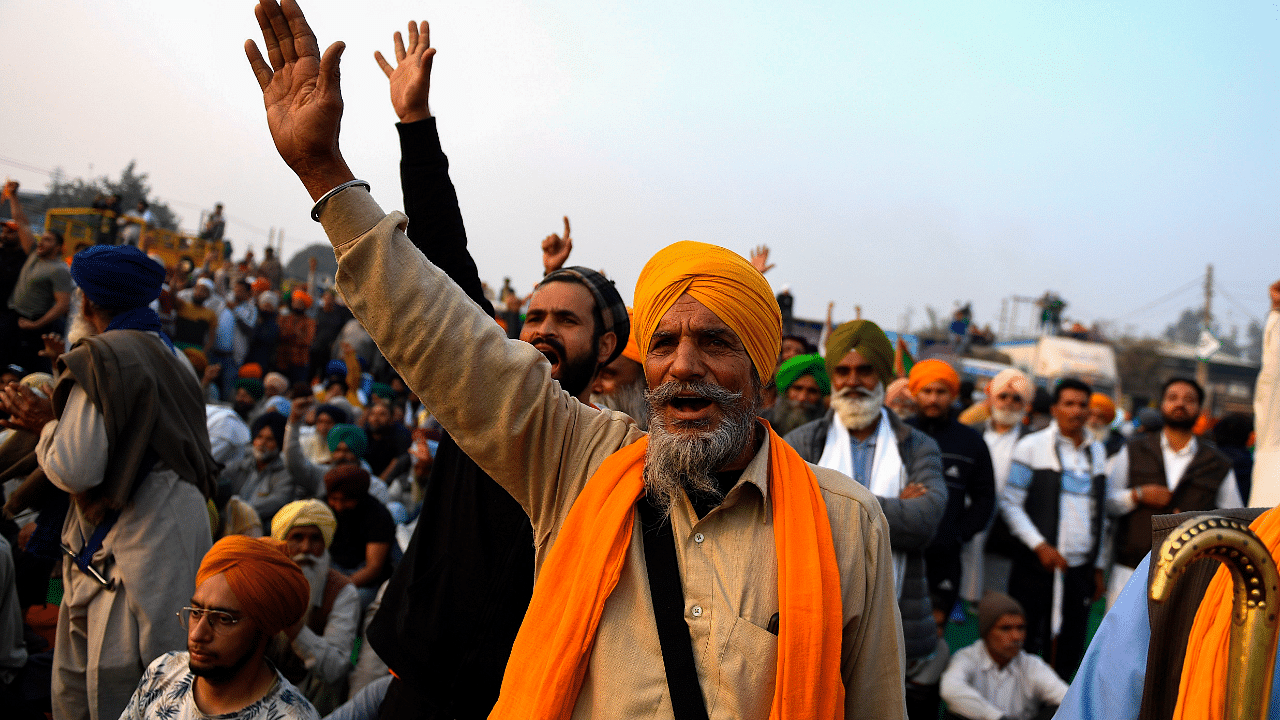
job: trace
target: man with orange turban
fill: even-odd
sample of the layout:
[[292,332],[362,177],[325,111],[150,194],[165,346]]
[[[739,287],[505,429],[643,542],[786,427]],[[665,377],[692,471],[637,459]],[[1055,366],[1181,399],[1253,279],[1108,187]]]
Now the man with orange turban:
[[987,527],[992,518],[996,503],[993,469],[990,454],[981,434],[956,420],[957,411],[953,406],[959,394],[960,378],[950,365],[940,359],[927,359],[915,364],[909,374],[909,389],[917,404],[918,414],[907,423],[935,439],[940,449],[948,495],[946,510],[925,556],[932,598],[940,601],[934,612],[951,613],[959,596],[962,571],[961,546]]
[[1117,414],[1117,409],[1114,401],[1104,393],[1094,391],[1091,397],[1089,405],[1090,415],[1087,425],[1094,437],[1104,444],[1108,457],[1113,457],[1124,446],[1126,439],[1113,425]]
[[[757,418],[762,388],[772,379],[781,341],[781,314],[767,281],[743,258],[718,246],[684,242],[664,248],[645,265],[635,291],[634,331],[651,394],[650,436],[637,429],[630,417],[584,404],[552,380],[549,357],[526,343],[512,341],[446,274],[423,257],[405,235],[403,214],[384,214],[337,154],[337,115],[297,111],[296,96],[251,45],[250,60],[264,93],[278,149],[320,204],[314,209],[336,250],[339,288],[384,355],[466,453],[519,502],[532,520],[538,578],[526,618],[517,636],[493,716],[541,718],[654,716],[666,719],[698,707],[715,718],[904,717],[903,663],[887,526],[872,494],[843,475],[807,465]],[[295,2],[257,8],[268,47],[280,46],[276,28],[290,27],[289,58],[276,69],[313,88],[319,67],[315,39]],[[335,53],[329,53],[325,80],[310,100],[339,104]],[[300,144],[296,133],[332,139],[331,145]]]
[[268,643],[281,631],[296,637],[311,594],[302,570],[286,555],[284,543],[271,539],[232,535],[219,540],[206,554],[198,570],[196,588],[188,607],[181,608],[177,615],[187,631],[187,652],[169,652],[150,663],[121,718],[129,720],[186,720],[214,716],[240,720],[271,718],[311,720],[319,717],[312,705],[264,656]]
[[310,349],[316,334],[316,320],[307,314],[312,302],[310,295],[301,289],[295,289],[291,296],[291,312],[281,314],[278,320],[280,328],[280,337],[277,347],[276,368],[287,377],[290,384],[308,381]]

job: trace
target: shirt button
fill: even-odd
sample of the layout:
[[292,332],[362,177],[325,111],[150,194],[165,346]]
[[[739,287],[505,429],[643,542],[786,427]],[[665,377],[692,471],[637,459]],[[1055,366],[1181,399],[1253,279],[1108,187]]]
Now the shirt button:
[[704,535],[701,533],[696,533],[693,538],[696,543],[702,543],[704,540]]
[[700,606],[695,606],[691,609],[691,613],[694,618],[698,618],[702,616],[703,611]]

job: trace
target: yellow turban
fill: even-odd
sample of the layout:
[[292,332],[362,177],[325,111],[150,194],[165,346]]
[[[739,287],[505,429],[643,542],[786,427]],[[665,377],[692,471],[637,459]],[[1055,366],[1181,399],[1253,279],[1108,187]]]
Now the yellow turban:
[[251,538],[239,535],[230,535],[219,540],[205,555],[198,570],[196,581],[197,587],[214,575],[223,574],[242,607],[244,614],[257,620],[267,634],[272,635],[293,625],[306,611],[310,598],[310,586],[299,567],[287,555],[283,544],[269,538]]
[[[643,356],[640,351],[635,338],[634,325],[632,325],[632,330],[628,335],[627,342],[622,351],[622,356],[642,365],[643,365]],[[629,317],[634,317],[633,311],[628,309]]]
[[709,309],[736,334],[743,343],[763,383],[772,378],[781,345],[782,326],[781,315],[776,299],[767,281],[745,258],[722,247],[699,242],[681,241],[664,248],[652,257],[641,272],[634,295],[633,331],[641,357],[646,357],[654,333],[661,319],[682,294],[686,293]]
[[284,541],[289,531],[296,526],[316,526],[321,532],[326,550],[329,546],[336,530],[336,517],[326,503],[315,499],[309,499],[291,502],[275,513],[271,523],[271,535],[275,540]]

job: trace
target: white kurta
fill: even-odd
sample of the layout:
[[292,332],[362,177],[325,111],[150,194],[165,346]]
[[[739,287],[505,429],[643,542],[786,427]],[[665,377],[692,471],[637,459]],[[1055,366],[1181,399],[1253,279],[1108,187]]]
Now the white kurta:
[[1261,367],[1257,380],[1254,402],[1256,441],[1252,486],[1249,507],[1269,507],[1280,504],[1280,311],[1272,310],[1268,316],[1265,328]]
[[[64,595],[59,614],[52,683],[53,716],[59,720],[114,720],[120,716],[148,665],[165,652],[186,650],[186,634],[174,614],[191,599],[198,565],[211,544],[208,514],[202,492],[160,463],[144,480],[95,555],[92,564],[116,586],[110,591],[81,571],[69,557],[63,560]],[[101,483],[109,459],[105,419],[76,385],[70,392],[61,419],[46,424],[37,447],[37,459],[53,484],[70,493],[80,493]],[[87,522],[74,502],[64,524],[62,543],[78,552],[95,528]]]

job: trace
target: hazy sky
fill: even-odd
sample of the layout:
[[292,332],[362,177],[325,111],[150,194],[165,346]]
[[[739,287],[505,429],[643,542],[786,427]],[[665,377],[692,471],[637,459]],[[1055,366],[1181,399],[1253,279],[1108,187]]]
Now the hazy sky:
[[[852,317],[854,304],[888,328],[924,322],[926,305],[948,312],[956,300],[972,300],[978,321],[997,323],[1002,297],[1057,291],[1069,301],[1068,317],[1157,331],[1201,297],[1198,284],[1143,312],[1148,304],[1192,283],[1213,262],[1221,291],[1214,306],[1223,322],[1243,325],[1267,311],[1265,286],[1280,276],[1280,7],[1275,3],[805,2],[596,2],[475,0],[463,3],[318,2],[303,5],[323,45],[345,39],[343,151],[385,209],[399,208],[398,143],[385,79],[372,58],[410,18],[431,20],[436,57],[431,98],[481,275],[496,288],[507,274],[526,289],[541,275],[539,241],[570,215],[576,240],[572,262],[607,270],[629,299],[642,263],[659,247],[682,238],[717,243],[743,253],[763,242],[774,250],[774,288],[791,285],[799,315],[819,318],[834,299],[839,320]],[[250,2],[0,2],[5,38],[0,45],[0,172],[35,188],[49,182],[37,169],[61,168],[68,176],[116,175],[132,158],[191,230],[204,209],[225,201],[238,251],[265,243],[268,227],[285,229],[285,256],[325,236],[309,218],[310,199],[271,146],[259,92],[240,46],[258,33]]]

